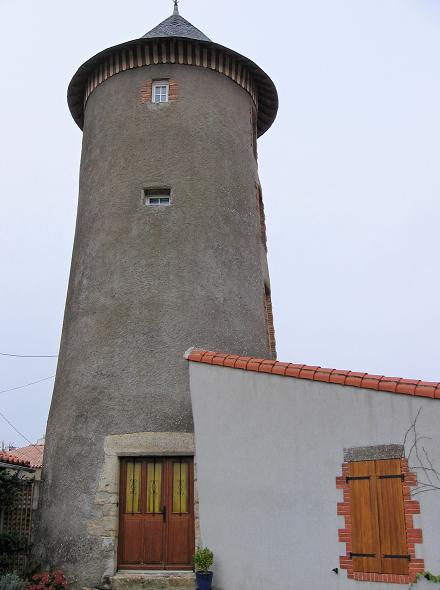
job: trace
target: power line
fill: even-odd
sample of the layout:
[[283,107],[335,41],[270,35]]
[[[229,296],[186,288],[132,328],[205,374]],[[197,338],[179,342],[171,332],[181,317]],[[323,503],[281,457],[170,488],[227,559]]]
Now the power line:
[[[2,412],[0,412],[0,417],[20,436],[33,447],[39,450],[39,448],[33,443],[22,433],[18,430]],[[0,391],[0,394],[15,390],[24,388],[38,383],[52,379],[56,376],[54,374],[53,376],[47,377],[27,384],[12,388]]]
[[6,393],[8,392],[17,390],[31,386],[52,379],[56,376],[54,375],[36,381],[12,388],[0,391],[0,394]]
[[12,357],[23,358],[56,358],[59,356],[57,355],[24,355],[16,354],[4,353],[0,353],[0,356]]
[[32,446],[36,448],[38,448],[36,446],[12,424],[4,414],[0,412],[0,416],[14,431]]

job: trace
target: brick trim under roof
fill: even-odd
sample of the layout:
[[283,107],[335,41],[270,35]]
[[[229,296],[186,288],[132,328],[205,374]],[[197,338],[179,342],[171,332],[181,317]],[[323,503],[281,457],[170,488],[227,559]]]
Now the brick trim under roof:
[[275,375],[323,382],[393,393],[417,396],[440,400],[440,382],[432,382],[374,375],[366,373],[349,371],[298,364],[279,362],[274,360],[242,356],[197,349],[190,349],[185,355],[186,359],[190,361]]

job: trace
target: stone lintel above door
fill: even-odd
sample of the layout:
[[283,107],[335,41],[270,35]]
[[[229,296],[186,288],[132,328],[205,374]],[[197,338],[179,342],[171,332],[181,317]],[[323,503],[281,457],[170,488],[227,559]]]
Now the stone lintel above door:
[[[194,433],[162,432],[140,432],[135,433],[110,435],[104,439],[104,461],[98,481],[97,490],[94,501],[94,511],[97,516],[89,521],[88,528],[88,533],[95,538],[107,555],[104,576],[113,576],[117,567],[117,544],[119,512],[119,487],[120,457],[153,456],[195,456]],[[198,537],[198,501],[195,474],[195,503],[196,537]]]

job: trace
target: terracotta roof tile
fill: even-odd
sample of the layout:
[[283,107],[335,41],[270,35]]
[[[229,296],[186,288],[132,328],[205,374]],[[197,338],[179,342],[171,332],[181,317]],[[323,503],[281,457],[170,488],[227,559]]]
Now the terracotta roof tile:
[[310,366],[303,366],[300,371],[299,376],[301,378],[308,379],[312,379],[314,380],[318,367]]
[[427,397],[435,398],[436,384],[434,385],[428,382],[426,382],[420,381],[416,387],[414,393],[414,395],[420,396]]
[[250,357],[238,357],[236,360],[234,368],[246,369],[247,367],[248,361],[252,358]]
[[37,468],[41,467],[43,462],[44,444],[35,443],[35,444],[20,448],[14,449],[13,453],[20,459],[24,460],[29,462],[31,467]]
[[192,354],[193,358],[192,360],[196,361],[200,361],[202,358],[204,353],[202,352],[204,351],[194,351],[190,354]]
[[345,372],[341,371],[334,370],[330,375],[329,382],[334,384],[338,384],[345,385],[346,377],[348,373],[348,371]]
[[0,451],[0,462],[9,464],[13,465],[30,467],[31,466],[29,461],[16,456],[12,452],[8,451]]
[[344,385],[358,387],[362,387],[362,382],[364,378],[368,374],[364,373],[352,372],[350,371],[347,376]]
[[315,373],[314,376],[314,380],[320,381],[323,382],[329,382],[333,371],[332,369],[323,368],[319,368]]
[[284,376],[287,368],[287,364],[285,363],[277,363],[272,367],[271,372],[273,374],[280,375]]
[[219,365],[224,366],[224,364],[225,360],[228,355],[226,354],[216,354],[212,359],[212,364],[215,365]]
[[235,366],[236,361],[239,357],[236,355],[229,355],[225,358],[223,366],[228,367],[234,368]]
[[256,358],[252,358],[248,361],[246,369],[252,371],[258,371],[260,366],[265,359]]
[[216,353],[208,351],[205,351],[202,358],[202,362],[212,364],[212,361]]
[[293,365],[288,365],[290,366],[286,367],[284,375],[286,376],[295,377],[299,377],[301,370],[302,367],[298,367]]
[[372,375],[366,374],[362,380],[361,387],[364,388],[378,390],[382,376],[376,375]]
[[254,358],[195,349],[190,349],[186,355],[187,360],[194,362],[199,362],[237,369],[252,371],[302,379],[311,380],[386,392],[424,397],[435,399],[440,399],[440,382],[430,382],[377,375],[360,372],[356,372],[290,363],[280,362],[269,359]]

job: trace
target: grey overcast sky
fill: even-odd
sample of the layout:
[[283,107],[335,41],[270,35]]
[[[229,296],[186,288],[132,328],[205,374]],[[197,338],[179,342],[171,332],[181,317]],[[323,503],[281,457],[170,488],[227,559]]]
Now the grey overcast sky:
[[[269,256],[279,360],[430,380],[440,380],[439,345],[440,321],[439,229],[440,149],[440,2],[436,0],[224,0],[216,2],[181,0],[181,14],[211,38],[253,59],[272,77],[279,91],[280,109],[276,123],[259,142],[259,163],[267,216]],[[0,292],[0,352],[23,354],[56,354],[59,347],[76,212],[81,135],[68,112],[65,96],[69,79],[83,62],[104,48],[140,36],[171,14],[172,1],[58,0],[0,0],[1,91],[0,204],[1,287]],[[43,435],[54,381],[46,381],[31,387],[0,394],[0,411],[32,442]],[[0,357],[0,391],[54,375],[57,359],[27,359]],[[0,441],[26,444],[14,430],[0,419]]]

